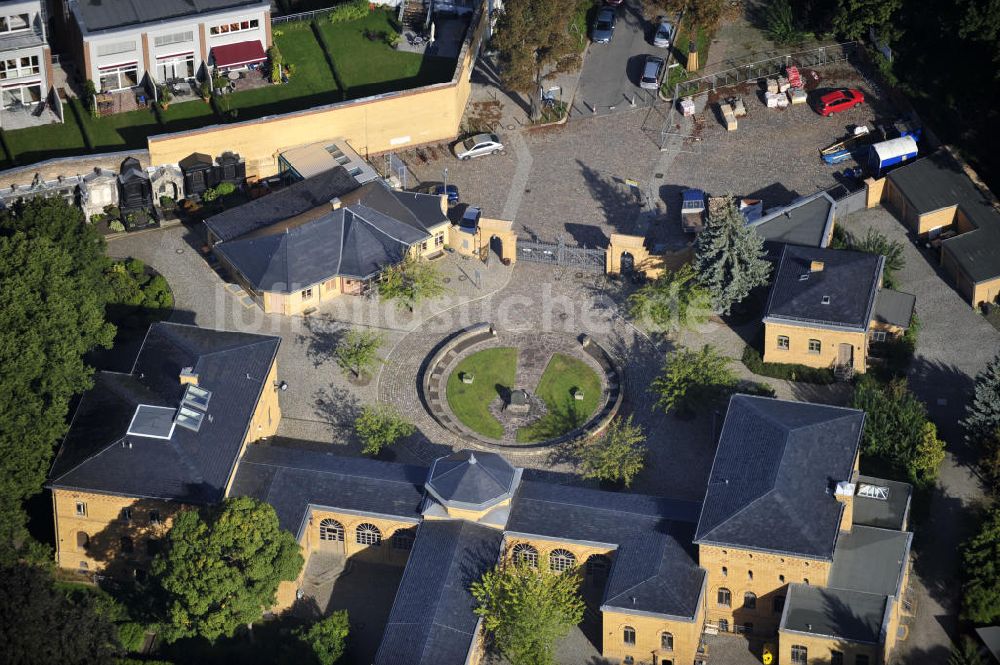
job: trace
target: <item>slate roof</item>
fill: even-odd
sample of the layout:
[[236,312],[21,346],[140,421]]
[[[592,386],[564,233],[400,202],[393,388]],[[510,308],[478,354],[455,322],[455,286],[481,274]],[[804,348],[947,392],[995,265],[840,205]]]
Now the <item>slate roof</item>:
[[[860,252],[785,245],[774,278],[764,318],[764,322],[775,321],[786,323],[862,331],[868,330],[881,280],[884,258]],[[825,265],[821,271],[810,272],[812,261],[821,261]]]
[[897,595],[901,585],[904,568],[910,549],[912,534],[908,532],[854,525],[850,532],[840,534],[827,584],[831,587],[887,595]]
[[338,276],[356,279],[367,279],[403,259],[410,246],[427,238],[427,234],[395,219],[362,205],[353,205],[328,212],[295,228],[273,228],[271,233],[256,233],[215,245],[214,250],[225,258],[256,290],[291,293]]
[[251,496],[267,502],[275,508],[281,527],[298,534],[309,504],[343,510],[385,515],[417,522],[420,517],[420,508],[424,494],[422,488],[427,472],[426,468],[367,459],[341,456],[305,450],[256,444],[248,447],[238,467],[230,494]]
[[878,293],[873,314],[874,320],[906,329],[910,324],[914,310],[916,297],[914,295],[889,289],[881,288]]
[[447,505],[459,508],[476,509],[484,509],[510,497],[520,476],[514,468],[500,454],[462,450],[445,457],[438,458],[434,463],[429,474],[426,488],[433,496]]
[[695,538],[695,543],[728,546],[832,560],[843,508],[830,491],[836,482],[851,478],[863,428],[864,412],[852,409],[735,394],[731,399],[713,464]]
[[494,566],[499,559],[503,537],[499,530],[464,521],[432,520],[420,524],[375,660],[375,665],[460,665],[465,662],[475,637],[479,618],[474,613],[476,602],[469,591],[471,584]]
[[814,247],[826,247],[828,238],[832,228],[834,203],[831,197],[824,190],[800,199],[782,208],[770,212],[748,225],[756,230],[766,241]]
[[205,225],[219,240],[227,241],[297,216],[323,206],[329,207],[331,199],[341,197],[358,188],[358,182],[342,167],[337,167],[312,177],[295,183],[287,187],[239,206],[224,211],[205,220]]
[[1000,277],[1000,215],[989,197],[985,195],[947,152],[942,150],[893,171],[887,176],[893,184],[905,197],[918,215],[958,205],[972,223],[975,229],[943,241],[942,250],[950,254],[972,282],[977,283]]
[[809,634],[826,636],[863,643],[880,643],[883,623],[885,619],[887,599],[884,595],[839,589],[825,588],[795,583],[789,586],[779,630],[790,630]]
[[[281,340],[277,337],[221,331],[163,322],[151,325],[130,374],[100,371],[95,377],[95,386],[83,396],[50,473],[49,487],[76,489],[135,497],[170,499],[191,503],[210,503],[221,499],[249,427],[252,414],[266,385],[266,379]],[[182,368],[193,367],[201,387],[213,393],[199,432],[176,426],[168,440],[125,434],[139,404],[176,408],[185,390],[179,379]]]
[[867,476],[860,476],[856,479],[858,484],[864,483],[888,488],[889,495],[887,500],[869,498],[855,494],[853,501],[852,520],[853,524],[899,530],[903,529],[908,517],[912,490],[910,484]]
[[409,225],[418,230],[428,232],[433,228],[450,221],[441,209],[441,196],[437,195],[404,191],[392,189],[384,180],[376,180],[366,183],[350,194],[343,197],[345,204],[356,203],[378,211]]
[[264,5],[260,0],[155,0],[155,2],[147,0],[75,0],[79,18],[84,28],[90,32],[120,28],[142,24],[163,21],[229,9],[237,10]]
[[686,618],[693,618],[704,583],[704,571],[697,567],[692,539],[694,522],[697,516],[698,503],[626,493],[608,492],[542,482],[522,481],[516,493],[506,529],[509,534],[609,545],[618,549],[605,592],[603,605],[658,615]]

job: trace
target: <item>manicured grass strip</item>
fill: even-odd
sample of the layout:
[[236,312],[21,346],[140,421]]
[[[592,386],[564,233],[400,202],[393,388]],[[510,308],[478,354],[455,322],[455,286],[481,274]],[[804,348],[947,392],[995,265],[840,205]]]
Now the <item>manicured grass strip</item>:
[[227,95],[220,101],[223,108],[226,103],[232,108],[239,110],[236,121],[280,113],[286,113],[341,101],[342,97],[325,58],[324,53],[308,22],[299,22],[279,25],[274,41],[280,51],[286,64],[294,65],[294,70],[288,83],[268,86]]
[[[517,349],[504,347],[483,350],[472,355],[460,362],[448,378],[446,390],[448,403],[452,411],[461,422],[474,431],[487,437],[499,439],[503,434],[503,428],[488,410],[489,404],[500,395],[498,388],[511,389],[516,376]],[[460,378],[461,373],[471,373],[474,377],[474,382],[470,384],[463,383]]]
[[[535,392],[546,404],[549,413],[531,425],[517,431],[517,442],[533,442],[557,437],[583,425],[591,418],[597,408],[602,392],[601,382],[596,372],[581,360],[565,355],[556,353],[550,360]],[[574,389],[584,390],[584,400],[575,400],[573,393]]]
[[81,130],[71,112],[67,109],[65,123],[53,124],[10,131],[4,131],[11,158],[22,164],[29,164],[36,161],[81,154],[87,150]]
[[330,50],[330,54],[347,93],[347,98],[353,99],[396,90],[408,89],[452,80],[457,63],[455,59],[416,54],[393,49],[381,39],[369,40],[365,35],[366,31],[377,33],[390,33],[397,30],[393,12],[378,8],[363,19],[335,24],[321,18],[316,22]]

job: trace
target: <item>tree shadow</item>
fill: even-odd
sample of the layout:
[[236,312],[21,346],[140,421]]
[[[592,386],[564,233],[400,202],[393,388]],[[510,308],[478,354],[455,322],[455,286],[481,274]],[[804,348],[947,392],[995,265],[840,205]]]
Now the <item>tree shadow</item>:
[[966,439],[960,420],[965,417],[965,408],[970,401],[974,391],[974,378],[956,367],[917,355],[911,360],[908,377],[910,388],[926,405],[930,417],[938,427],[939,436],[947,442],[949,450],[963,467],[975,470],[979,456],[978,452]]
[[624,233],[630,232],[635,225],[631,222],[642,211],[643,201],[622,180],[616,177],[608,178],[578,159],[577,164],[593,198],[597,201],[600,211],[604,214],[605,222],[617,232]]
[[335,438],[341,437],[352,444],[361,445],[354,429],[354,422],[361,413],[362,407],[356,395],[346,388],[331,385],[317,390],[312,394],[313,404],[313,411],[317,418],[331,426]]
[[775,183],[759,189],[745,195],[744,198],[759,199],[763,202],[764,209],[767,210],[772,208],[784,206],[789,204],[800,196],[797,191],[788,189],[783,183],[775,182]]
[[306,333],[297,334],[296,342],[306,345],[306,354],[312,363],[314,368],[318,368],[330,362],[335,362],[335,350],[342,344],[347,333],[347,328],[324,319],[306,317],[304,321]]

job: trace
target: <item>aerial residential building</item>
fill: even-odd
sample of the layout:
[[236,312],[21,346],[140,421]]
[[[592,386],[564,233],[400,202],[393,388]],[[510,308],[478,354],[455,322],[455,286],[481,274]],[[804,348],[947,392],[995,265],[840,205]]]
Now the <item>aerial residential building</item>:
[[41,0],[0,0],[0,104],[2,111],[0,126],[6,129],[25,127],[34,124],[28,117],[37,114],[38,110],[51,98],[53,77],[51,53],[47,40],[46,14]]
[[75,53],[85,78],[93,81],[98,92],[127,91],[148,82],[158,84],[181,80],[203,79],[212,66],[222,69],[255,65],[266,60],[265,52],[271,46],[270,3],[262,0],[157,0],[151,3],[140,0],[62,0],[66,23],[75,38]]

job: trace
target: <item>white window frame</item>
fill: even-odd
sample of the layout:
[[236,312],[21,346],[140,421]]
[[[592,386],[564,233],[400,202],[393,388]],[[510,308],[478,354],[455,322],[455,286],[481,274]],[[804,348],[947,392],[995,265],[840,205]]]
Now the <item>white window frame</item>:
[[87,504],[82,501],[76,501],[76,516],[81,517],[87,517]]
[[[40,81],[28,81],[5,86],[0,91],[0,107],[5,109],[12,105],[16,93],[16,97],[20,102],[22,106],[31,107],[43,102],[45,95]],[[33,96],[26,92],[34,87],[38,89],[37,99],[31,99],[28,101],[24,101]],[[11,101],[8,104],[7,97],[11,97]]]
[[[105,67],[101,67],[98,72],[98,81],[101,92],[113,92],[127,90],[135,87],[139,85],[138,63],[134,62],[117,65],[113,65]],[[114,75],[117,79],[117,87],[110,88],[104,87],[103,78]],[[123,80],[127,82],[128,78],[123,78],[125,74],[133,70],[135,74],[135,84],[122,86]]]
[[790,340],[789,336],[783,335],[779,335],[776,342],[778,350],[784,350],[786,351],[790,349]]
[[576,556],[571,552],[562,548],[558,548],[549,553],[549,568],[550,572],[555,572],[560,573],[574,568],[577,564]]
[[194,30],[170,33],[154,36],[153,40],[155,49],[176,44],[188,43],[194,41]]
[[808,352],[811,354],[820,354],[822,351],[822,344],[821,340],[815,339],[810,339],[808,343]]
[[[40,60],[36,54],[29,56],[16,56],[8,58],[0,58],[0,80],[4,80],[20,78],[28,76],[37,75],[41,72]],[[27,65],[23,64],[25,60],[29,61]],[[14,63],[12,67],[10,63]]]
[[872,331],[872,342],[885,342],[887,338],[887,334],[886,331]]
[[[31,13],[25,12],[24,13],[12,14],[7,14],[2,16],[2,23],[0,23],[0,34],[13,34],[30,30],[32,29],[32,17]],[[15,17],[19,18],[23,17],[25,22],[24,27],[13,28],[9,27],[11,23],[10,19]]]
[[[195,60],[193,52],[177,54],[157,57],[155,63],[156,79],[161,82],[176,80],[189,80],[195,78]],[[166,67],[171,67],[172,76],[166,75]],[[184,74],[180,76],[176,75],[179,69]]]

